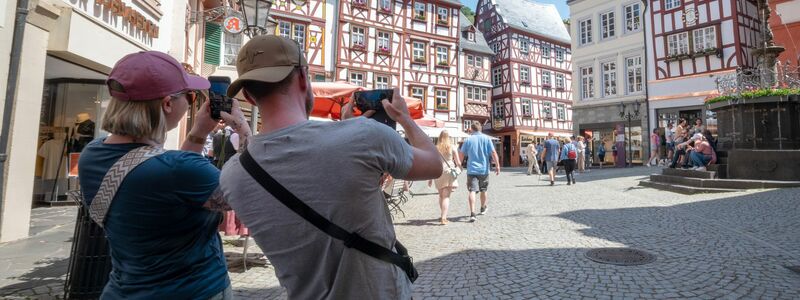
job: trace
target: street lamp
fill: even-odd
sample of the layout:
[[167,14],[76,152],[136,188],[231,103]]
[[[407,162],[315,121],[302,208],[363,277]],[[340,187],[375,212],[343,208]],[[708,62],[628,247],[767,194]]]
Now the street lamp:
[[632,140],[631,135],[632,125],[632,121],[640,117],[640,110],[641,102],[637,101],[633,103],[633,111],[626,110],[626,104],[621,101],[618,105],[620,118],[627,120],[628,124],[628,155],[626,155],[626,162],[627,166],[632,166]]
[[270,21],[269,18],[270,10],[273,2],[268,0],[237,0],[244,16],[245,27],[244,31],[250,38],[260,35],[265,35],[268,31]]

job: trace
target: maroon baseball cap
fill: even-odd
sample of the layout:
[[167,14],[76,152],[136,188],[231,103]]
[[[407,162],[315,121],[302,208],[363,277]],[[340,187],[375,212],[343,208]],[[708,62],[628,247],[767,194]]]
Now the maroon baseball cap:
[[110,94],[117,99],[127,101],[135,101],[159,99],[180,92],[190,90],[202,90],[210,88],[210,82],[206,79],[199,76],[189,75],[177,60],[166,53],[155,51],[144,51],[127,55],[118,61],[111,71],[107,81]]

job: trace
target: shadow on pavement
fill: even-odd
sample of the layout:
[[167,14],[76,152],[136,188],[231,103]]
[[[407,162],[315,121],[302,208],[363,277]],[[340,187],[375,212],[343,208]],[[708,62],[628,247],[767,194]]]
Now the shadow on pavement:
[[11,296],[21,290],[25,290],[47,285],[53,283],[59,283],[63,284],[68,267],[69,262],[69,258],[62,258],[58,259],[47,259],[39,261],[35,263],[36,266],[28,272],[20,276],[7,279],[23,281],[0,288],[0,296]]

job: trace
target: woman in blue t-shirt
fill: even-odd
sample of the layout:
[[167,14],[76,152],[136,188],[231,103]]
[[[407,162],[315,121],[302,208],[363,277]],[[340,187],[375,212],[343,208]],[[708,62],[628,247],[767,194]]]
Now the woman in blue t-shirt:
[[[209,81],[201,77],[188,75],[175,59],[165,53],[150,51],[127,55],[118,62],[111,71],[107,84],[112,97],[103,118],[102,128],[112,135],[91,142],[82,152],[79,163],[80,182],[85,204],[90,206],[93,201],[102,201],[109,204],[104,217],[100,219],[104,227],[111,253],[112,269],[100,299],[231,299],[232,292],[217,227],[221,218],[219,211],[227,207],[216,192],[220,172],[200,154],[205,143],[205,138],[218,123],[210,117],[208,101],[203,104],[193,120],[194,124],[180,151],[166,151],[142,162],[126,175],[113,196],[95,197],[108,170],[128,152],[146,146],[162,149],[167,131],[176,128],[196,98],[198,90],[207,90],[210,86]],[[233,101],[232,114],[222,113],[223,118],[246,140],[251,133],[237,102]]]

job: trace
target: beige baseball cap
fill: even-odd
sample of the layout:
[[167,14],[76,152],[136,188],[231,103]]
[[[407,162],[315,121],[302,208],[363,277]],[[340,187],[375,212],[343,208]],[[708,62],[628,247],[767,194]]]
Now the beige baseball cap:
[[287,38],[274,35],[261,35],[253,38],[240,48],[238,55],[236,66],[239,77],[228,87],[227,94],[230,98],[237,95],[241,89],[243,81],[253,81],[271,83],[279,82],[286,78],[296,67],[308,66],[307,61],[297,42]]

